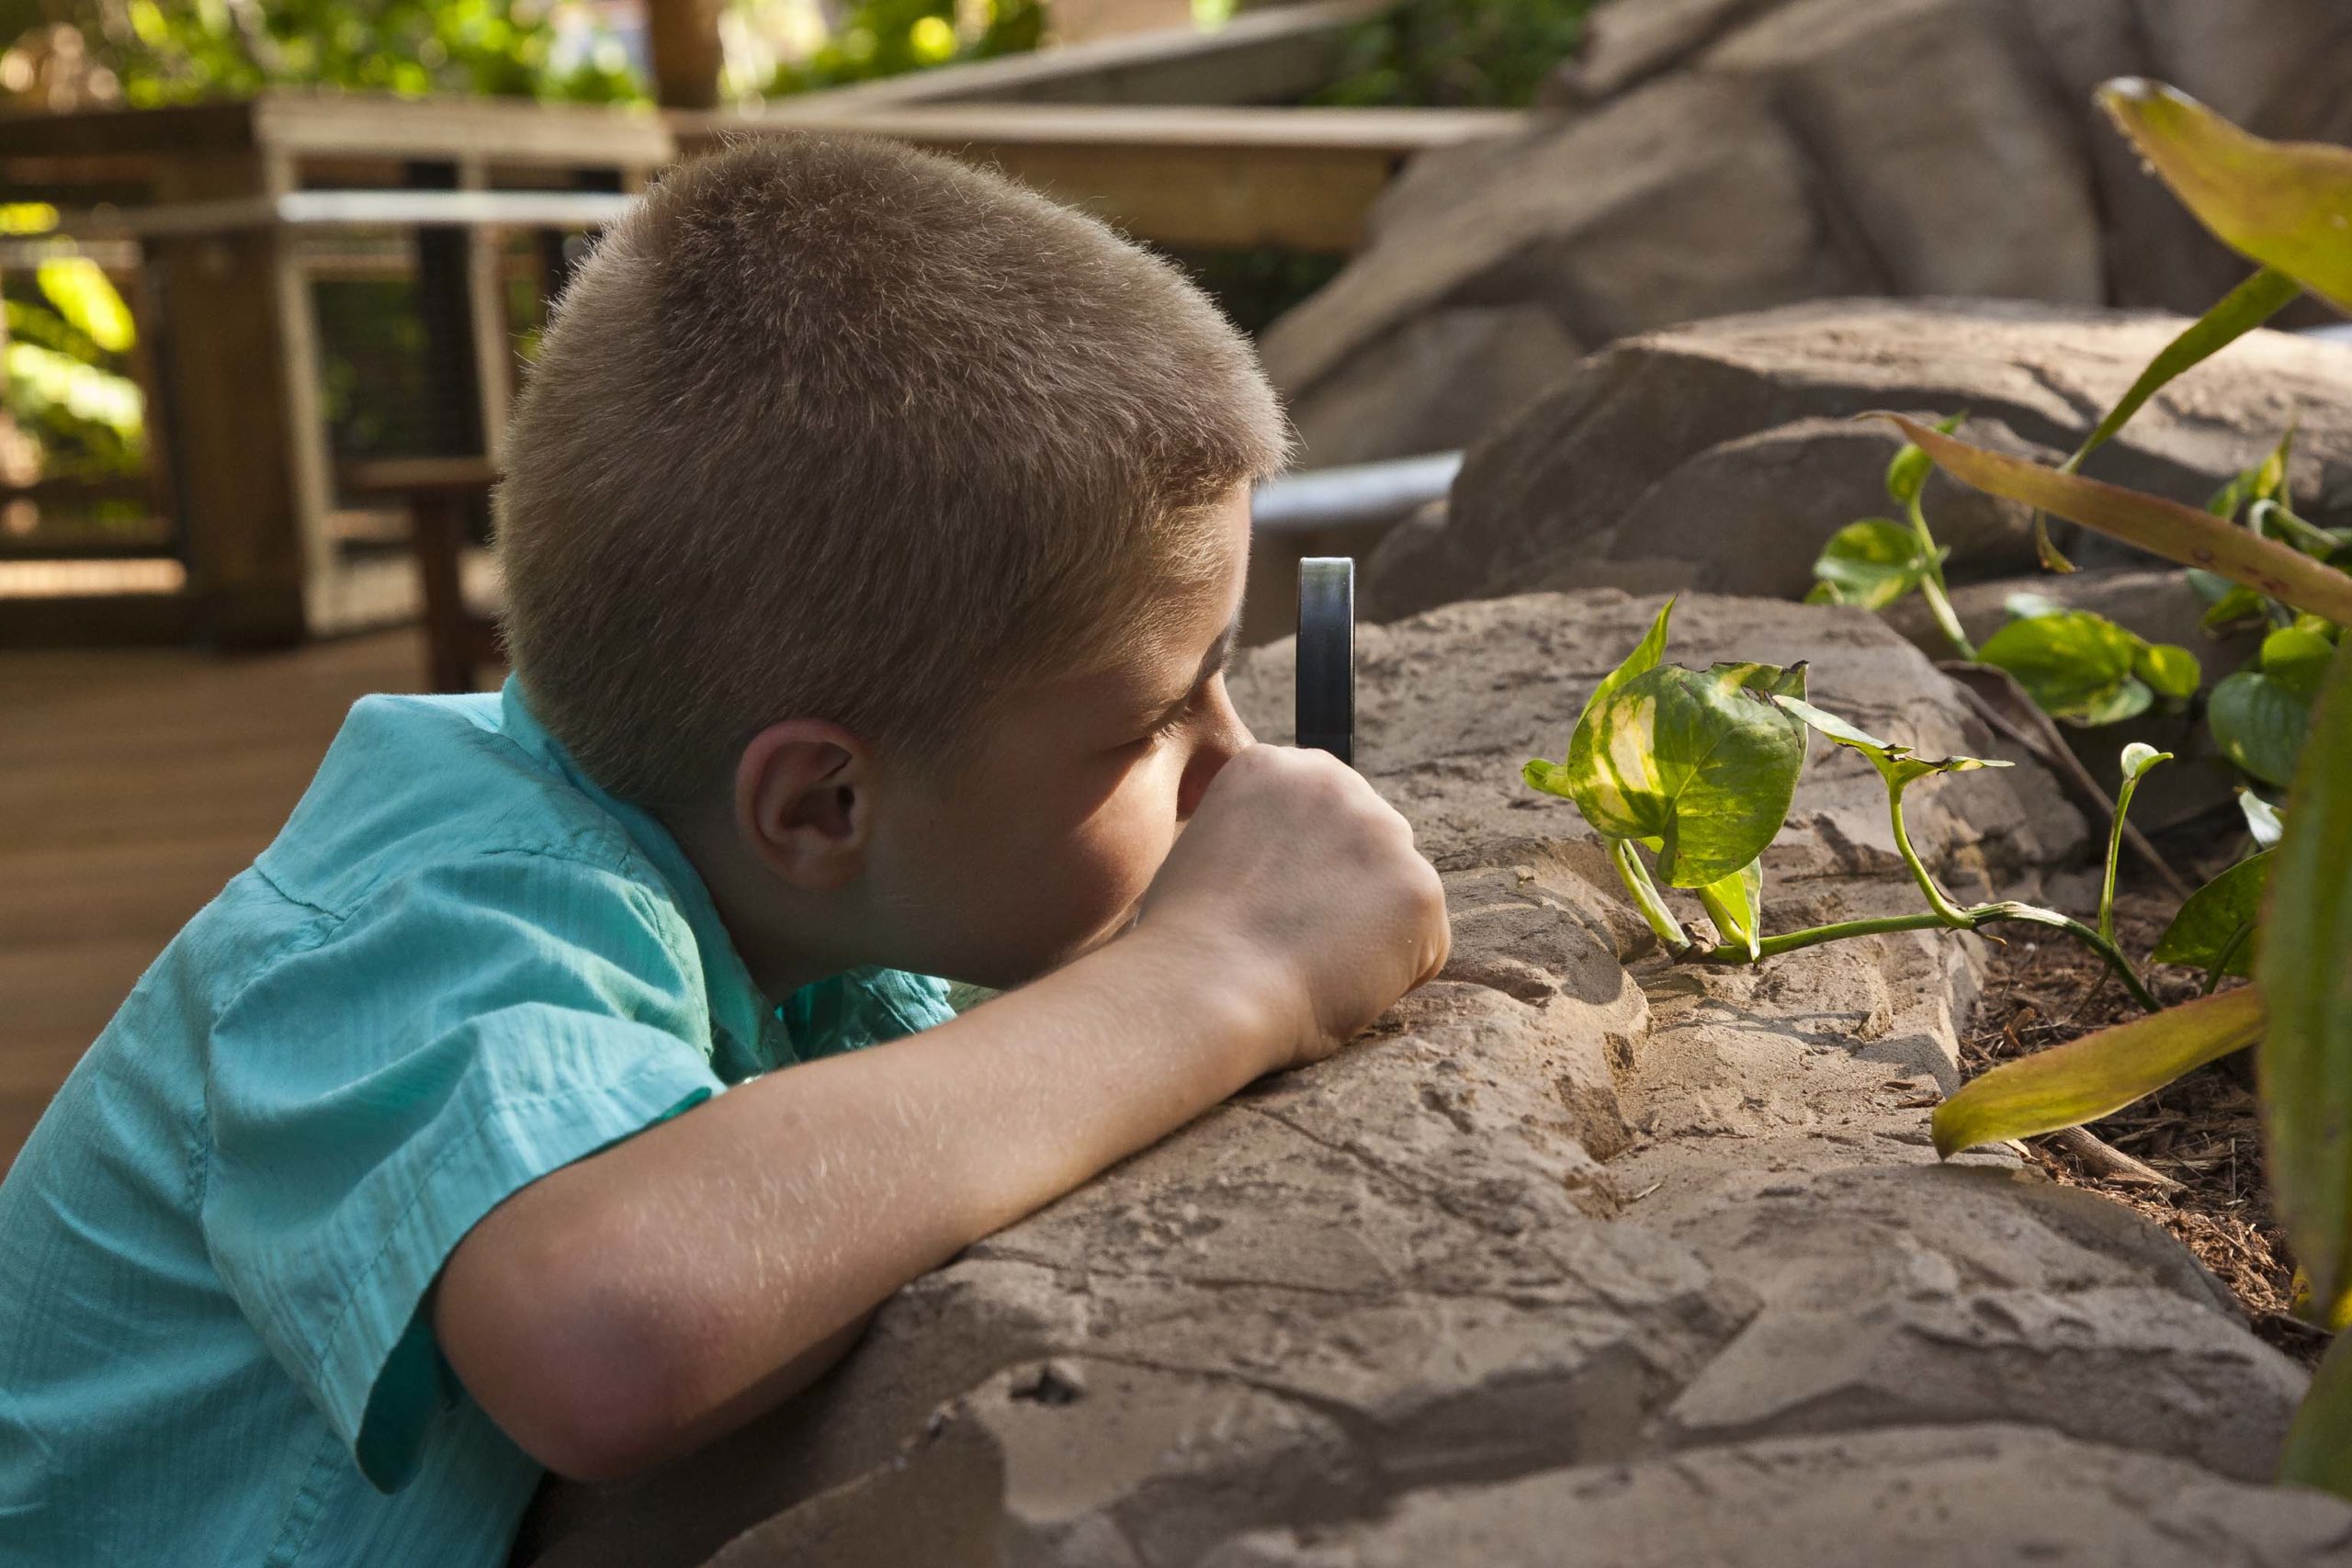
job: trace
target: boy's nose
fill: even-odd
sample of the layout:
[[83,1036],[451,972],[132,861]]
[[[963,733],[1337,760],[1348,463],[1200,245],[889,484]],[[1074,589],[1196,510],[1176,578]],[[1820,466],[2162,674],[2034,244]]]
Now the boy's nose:
[[1177,813],[1180,821],[1188,819],[1217,773],[1230,759],[1255,742],[1253,736],[1232,705],[1220,681],[1216,686],[1207,725],[1188,762],[1180,786]]

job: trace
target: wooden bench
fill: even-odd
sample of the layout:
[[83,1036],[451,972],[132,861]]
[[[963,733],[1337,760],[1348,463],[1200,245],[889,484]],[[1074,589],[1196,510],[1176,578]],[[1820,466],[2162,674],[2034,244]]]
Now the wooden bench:
[[505,662],[495,622],[495,606],[468,597],[464,568],[469,552],[468,522],[475,503],[488,496],[501,476],[496,466],[481,457],[372,459],[345,463],[337,471],[341,488],[350,498],[395,502],[407,512],[422,592],[424,625],[427,640],[427,680],[430,690],[446,693],[474,692],[482,671]]

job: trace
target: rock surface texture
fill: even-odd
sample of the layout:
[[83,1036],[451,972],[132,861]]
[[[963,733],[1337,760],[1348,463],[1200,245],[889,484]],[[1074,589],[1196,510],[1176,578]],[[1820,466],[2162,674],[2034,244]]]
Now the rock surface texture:
[[[1749,972],[1671,964],[1659,954],[1572,807],[1517,784],[1523,758],[1561,751],[1584,694],[1638,637],[1655,604],[1604,592],[1462,604],[1363,636],[1362,766],[1408,818],[1448,882],[1456,948],[1450,969],[1329,1063],[1272,1079],[899,1293],[850,1359],[811,1393],[676,1473],[587,1499],[540,1561],[787,1568],[918,1564],[930,1568],[1256,1568],[1275,1564],[2079,1562],[2321,1564],[2352,1555],[2352,1506],[2263,1487],[2304,1375],[2244,1329],[2221,1289],[2170,1239],[2122,1207],[2030,1177],[2004,1156],[1934,1162],[1923,1106],[1955,1076],[1956,1035],[1977,986],[1977,949],[1915,933],[1810,951]],[[1865,615],[1693,595],[1676,613],[1674,658],[1812,659],[1816,701],[1929,750],[1989,748],[1925,659]],[[1909,907],[1873,777],[1843,751],[1814,760],[1768,874],[1770,925]],[[2021,886],[2081,848],[2086,827],[2030,767],[1923,786],[1912,821],[1923,852],[1962,893]],[[1262,736],[1280,739],[1292,680],[1287,644],[1242,656],[1236,696]]]
[[[1883,425],[1854,423],[1854,415],[1889,409],[1934,418],[1966,412],[1965,434],[1986,445],[2053,462],[2074,447],[2184,321],[2036,305],[1861,299],[1800,306],[1656,331],[1588,356],[1494,441],[1474,451],[1453,491],[1443,527],[1399,530],[1369,560],[1360,598],[1365,615],[1385,619],[1457,600],[1547,589],[1699,590],[1795,598],[1806,590],[1820,546],[1844,523],[1889,512],[1883,477],[1897,438]],[[2290,423],[2299,427],[2290,482],[2299,511],[2331,526],[2352,525],[2352,347],[2260,331],[2163,389],[2087,467],[2092,476],[2196,502],[2268,453]],[[1936,476],[1924,500],[1956,583],[2035,570],[2029,512]],[[2151,564],[2151,558],[2057,525],[2059,541],[2085,565]]]
[[1367,247],[1336,280],[1270,329],[1264,355],[1317,466],[1425,451],[1491,432],[1566,371],[1575,352],[1663,324],[1838,295],[1964,295],[2200,311],[2248,271],[2188,218],[2092,108],[2092,88],[2114,75],[2167,80],[2265,135],[2352,141],[2352,10],[2336,0],[1611,0],[1593,14],[1587,48],[1553,83],[1552,109],[1520,139],[1425,155],[1383,198]]

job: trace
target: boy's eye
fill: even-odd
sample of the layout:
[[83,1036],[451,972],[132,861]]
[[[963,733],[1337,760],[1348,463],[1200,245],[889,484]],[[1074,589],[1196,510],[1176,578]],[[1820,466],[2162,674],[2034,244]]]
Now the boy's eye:
[[1191,717],[1198,701],[1197,692],[1174,708],[1141,738],[1139,743],[1154,743],[1169,738],[1183,728]]

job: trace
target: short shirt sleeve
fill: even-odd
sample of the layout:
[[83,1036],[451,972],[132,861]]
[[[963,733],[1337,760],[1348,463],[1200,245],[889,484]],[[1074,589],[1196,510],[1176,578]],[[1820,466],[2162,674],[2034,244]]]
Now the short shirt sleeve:
[[956,1016],[946,981],[899,970],[868,967],[851,970],[804,987],[788,998],[778,1010],[794,1061],[807,1061],[869,1047],[928,1029]]
[[220,1279],[272,1352],[351,1450],[363,1474],[386,1492],[408,1480],[432,1420],[458,1393],[421,1307],[449,1252],[490,1209],[526,1183],[691,1107],[718,1090],[698,960],[682,918],[638,881],[596,865],[542,853],[500,852],[424,868],[377,891],[311,944],[266,967],[217,1017],[207,1077],[209,1154],[201,1178],[205,1240]]

